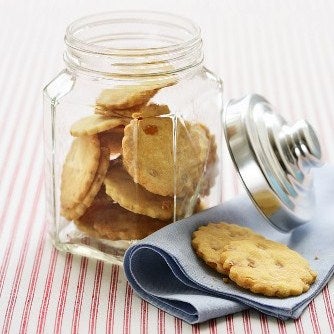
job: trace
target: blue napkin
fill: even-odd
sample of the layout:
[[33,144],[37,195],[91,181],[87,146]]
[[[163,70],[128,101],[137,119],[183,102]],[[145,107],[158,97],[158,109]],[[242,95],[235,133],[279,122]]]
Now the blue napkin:
[[[212,318],[223,316],[251,307],[269,315],[284,319],[299,317],[305,308],[327,283],[333,274],[334,268],[334,167],[325,166],[315,171],[315,188],[317,203],[314,217],[310,222],[299,227],[287,234],[283,234],[272,227],[260,214],[246,195],[172,224],[153,234],[127,250],[124,261],[124,270],[129,282],[138,295],[150,303],[167,312],[192,324],[202,322]],[[286,298],[270,298],[242,290],[233,284],[224,284],[221,275],[216,273],[202,262],[195,254],[191,246],[191,233],[201,225],[220,220],[229,221],[243,226],[247,226],[271,239],[284,243],[301,254],[309,261],[311,268],[318,273],[317,279],[307,292],[299,296]]]

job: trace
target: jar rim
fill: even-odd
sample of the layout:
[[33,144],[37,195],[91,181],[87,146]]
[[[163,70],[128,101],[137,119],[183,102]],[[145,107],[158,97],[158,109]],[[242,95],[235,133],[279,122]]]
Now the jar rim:
[[[81,51],[93,54],[112,56],[125,54],[127,55],[131,54],[135,55],[144,53],[151,55],[177,51],[191,46],[197,43],[201,43],[201,28],[190,19],[174,14],[165,12],[144,10],[120,10],[118,11],[111,11],[84,16],[74,21],[67,26],[65,37],[65,44],[69,47]],[[82,30],[86,30],[95,26],[114,22],[119,23],[125,22],[130,19],[132,23],[144,23],[151,22],[152,24],[168,26],[183,30],[186,34],[187,38],[183,40],[166,45],[146,47],[144,48],[114,47],[100,45],[76,36]]]

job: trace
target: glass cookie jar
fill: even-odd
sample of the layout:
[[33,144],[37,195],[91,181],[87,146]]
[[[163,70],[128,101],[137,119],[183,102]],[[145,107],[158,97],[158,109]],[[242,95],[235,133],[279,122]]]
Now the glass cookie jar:
[[136,12],[114,12],[86,17],[72,23],[66,31],[64,57],[66,68],[44,88],[45,128],[45,150],[47,209],[47,219],[53,227],[51,236],[57,249],[121,264],[125,250],[133,243],[169,224],[221,202],[222,149],[223,133],[231,157],[251,199],[268,221],[281,231],[288,231],[311,219],[313,200],[311,168],[321,166],[321,149],[316,134],[310,124],[302,120],[290,127],[263,97],[256,94],[229,101],[223,113],[222,81],[204,67],[201,38],[199,28],[186,19],[165,13]]
[[203,66],[202,42],[199,28],[187,19],[163,13],[129,11],[131,12],[113,12],[85,17],[70,24],[66,31],[64,59],[66,67],[44,88],[47,219],[53,227],[52,236],[55,246],[60,250],[97,258],[115,263],[121,263],[124,252],[131,244],[145,237],[160,228],[203,209],[217,205],[221,200],[221,153],[222,131],[221,123],[222,103],[222,81]]

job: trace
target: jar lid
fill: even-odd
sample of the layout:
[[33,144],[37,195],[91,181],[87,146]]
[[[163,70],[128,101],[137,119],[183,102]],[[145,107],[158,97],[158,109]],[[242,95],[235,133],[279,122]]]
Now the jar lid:
[[321,166],[321,148],[316,134],[311,125],[306,120],[301,120],[291,126],[279,115],[275,113],[269,102],[260,95],[250,95],[243,98],[229,101],[224,114],[225,137],[232,159],[250,197],[258,208],[278,230],[286,232],[306,222],[311,218],[314,204],[314,195],[311,168]]

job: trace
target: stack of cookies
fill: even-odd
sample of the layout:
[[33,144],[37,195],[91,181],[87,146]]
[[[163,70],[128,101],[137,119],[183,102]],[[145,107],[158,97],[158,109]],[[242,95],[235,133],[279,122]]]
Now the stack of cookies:
[[104,90],[96,100],[95,113],[79,120],[72,125],[70,132],[74,139],[65,160],[61,177],[61,215],[69,221],[73,220],[79,229],[94,237],[115,240],[130,240],[143,238],[178,218],[191,214],[199,205],[199,198],[208,194],[214,182],[217,160],[215,138],[204,125],[186,121],[172,114],[167,105],[152,103],[151,99],[159,90],[171,85],[171,81],[149,86],[124,86],[117,88]]

